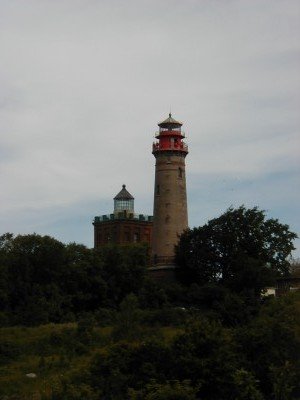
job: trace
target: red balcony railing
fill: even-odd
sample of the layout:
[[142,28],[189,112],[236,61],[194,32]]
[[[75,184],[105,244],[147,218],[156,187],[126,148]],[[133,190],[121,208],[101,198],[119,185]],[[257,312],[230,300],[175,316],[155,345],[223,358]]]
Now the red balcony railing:
[[158,143],[153,143],[153,152],[162,151],[179,151],[188,153],[188,147],[185,143],[173,144],[171,143],[166,146],[165,143],[163,146],[161,143],[157,142]]
[[161,130],[154,133],[156,138],[163,135],[166,136],[179,136],[185,137],[185,133],[184,131],[176,130]]

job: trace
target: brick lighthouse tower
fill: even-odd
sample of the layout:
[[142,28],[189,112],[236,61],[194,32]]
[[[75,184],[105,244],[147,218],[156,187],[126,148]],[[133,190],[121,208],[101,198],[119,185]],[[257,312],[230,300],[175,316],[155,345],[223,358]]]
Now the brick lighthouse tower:
[[157,140],[153,145],[153,154],[156,159],[155,172],[154,205],[153,223],[152,244],[152,255],[153,269],[172,269],[174,266],[174,247],[178,242],[178,237],[188,226],[186,186],[185,167],[185,158],[188,153],[188,146],[182,141],[185,136],[181,129],[182,123],[173,119],[170,113],[168,118],[158,124],[159,130],[155,135]]

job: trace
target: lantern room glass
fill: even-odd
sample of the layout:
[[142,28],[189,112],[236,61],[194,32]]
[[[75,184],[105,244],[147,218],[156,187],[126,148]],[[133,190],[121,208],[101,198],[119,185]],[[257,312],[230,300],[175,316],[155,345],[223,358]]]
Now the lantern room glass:
[[125,210],[130,212],[134,212],[134,200],[132,199],[117,199],[115,200],[114,201],[114,212],[121,212]]

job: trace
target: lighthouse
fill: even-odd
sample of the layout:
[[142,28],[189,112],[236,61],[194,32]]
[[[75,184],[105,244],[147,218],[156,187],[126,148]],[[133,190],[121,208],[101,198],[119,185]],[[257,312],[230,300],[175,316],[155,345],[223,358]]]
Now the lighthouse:
[[188,226],[187,200],[186,187],[185,158],[188,153],[188,147],[184,142],[185,135],[182,129],[182,123],[174,119],[170,113],[168,118],[158,124],[159,130],[155,135],[156,140],[153,144],[152,153],[156,159],[155,170],[154,203],[152,241],[152,264],[154,269],[172,269],[175,265],[174,261],[175,251],[175,246],[178,242],[179,236]]

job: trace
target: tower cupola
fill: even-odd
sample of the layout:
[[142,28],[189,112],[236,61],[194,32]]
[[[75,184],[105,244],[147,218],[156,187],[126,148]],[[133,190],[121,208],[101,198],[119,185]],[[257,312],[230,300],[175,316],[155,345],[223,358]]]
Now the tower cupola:
[[158,142],[153,143],[153,154],[155,155],[159,152],[170,151],[181,152],[186,154],[188,153],[188,149],[187,145],[183,141],[185,135],[181,128],[183,124],[172,117],[171,112],[168,118],[162,122],[158,123],[159,131],[155,135],[156,139],[158,139]]
[[181,122],[177,121],[173,118],[171,113],[169,113],[169,117],[165,120],[159,123],[158,122],[158,126],[162,129],[167,128],[165,129],[169,129],[180,128],[183,124]]
[[125,184],[122,185],[122,189],[114,198],[114,213],[117,213],[125,211],[129,213],[134,213],[134,197],[127,191],[126,186]]

